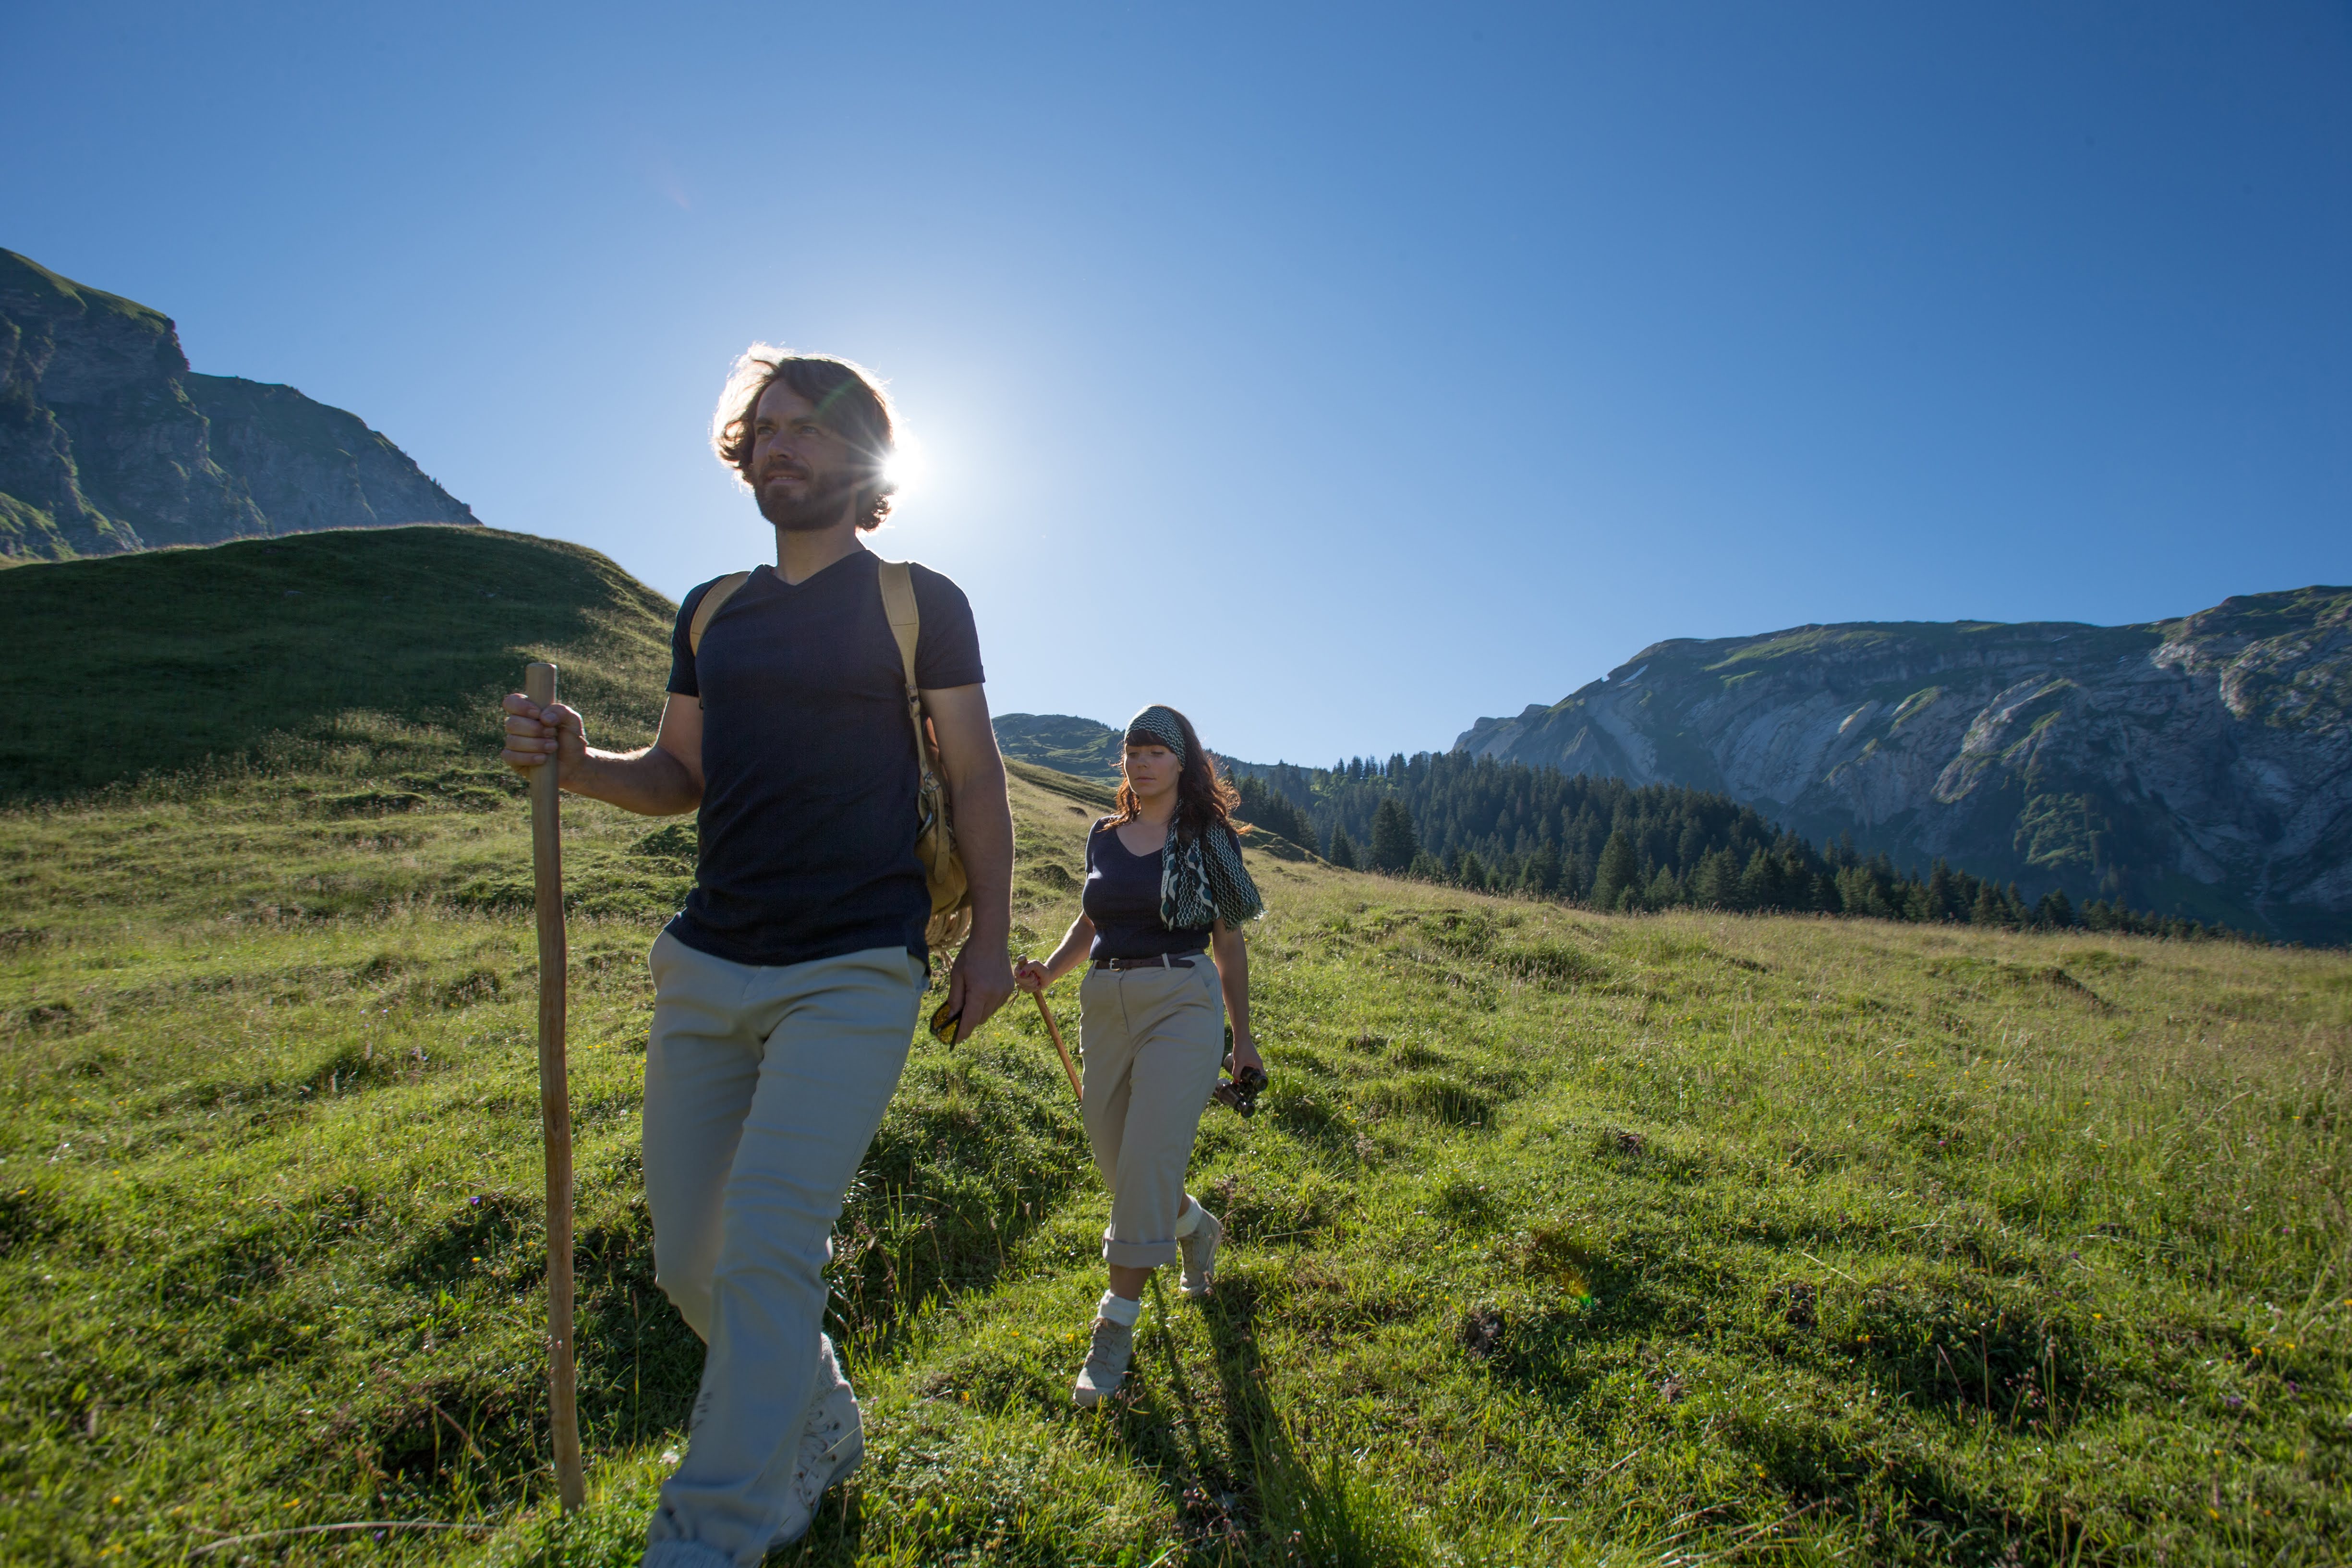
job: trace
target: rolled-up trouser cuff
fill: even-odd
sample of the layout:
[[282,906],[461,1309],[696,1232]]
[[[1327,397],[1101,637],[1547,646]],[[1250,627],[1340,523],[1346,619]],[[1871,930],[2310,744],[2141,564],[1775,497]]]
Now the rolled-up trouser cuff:
[[1106,1231],[1104,1238],[1103,1256],[1107,1263],[1115,1267],[1152,1268],[1176,1261],[1180,1255],[1179,1245],[1173,1240],[1160,1242],[1135,1242],[1116,1240]]
[[698,1542],[677,1540],[669,1540],[653,1543],[647,1547],[641,1560],[641,1568],[734,1568],[733,1560],[725,1553]]

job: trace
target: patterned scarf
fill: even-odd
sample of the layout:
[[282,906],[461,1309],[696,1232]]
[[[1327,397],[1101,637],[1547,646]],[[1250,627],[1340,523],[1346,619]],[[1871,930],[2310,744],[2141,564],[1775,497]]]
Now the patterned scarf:
[[[1199,929],[1221,918],[1231,930],[1265,913],[1264,902],[1244,864],[1238,837],[1229,828],[1219,827],[1200,835],[1186,835],[1179,829],[1180,817],[1172,818],[1162,856],[1161,920],[1170,930]],[[1181,723],[1172,710],[1154,704],[1139,712],[1127,726],[1126,740],[1163,745],[1175,754],[1181,767],[1187,752]]]

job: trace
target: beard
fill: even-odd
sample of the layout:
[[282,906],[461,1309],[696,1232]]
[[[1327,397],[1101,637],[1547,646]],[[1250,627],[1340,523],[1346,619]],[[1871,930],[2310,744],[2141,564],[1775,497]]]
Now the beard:
[[814,484],[797,500],[770,495],[763,480],[754,492],[760,513],[777,529],[788,531],[817,531],[838,526],[858,495],[858,487],[852,476],[832,476]]

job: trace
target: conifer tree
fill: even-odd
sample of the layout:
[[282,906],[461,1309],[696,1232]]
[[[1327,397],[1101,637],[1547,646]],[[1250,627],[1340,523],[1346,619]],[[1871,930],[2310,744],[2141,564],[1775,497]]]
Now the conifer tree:
[[1779,870],[1778,879],[1782,908],[1797,911],[1810,911],[1822,907],[1815,896],[1812,878],[1807,869],[1801,854],[1797,849],[1790,849],[1775,857]]
[[1408,868],[1420,847],[1410,818],[1401,803],[1392,796],[1384,796],[1376,812],[1372,827],[1371,861],[1373,868],[1393,875],[1402,873]]
[[1692,901],[1703,908],[1731,910],[1738,908],[1738,869],[1730,848],[1722,847],[1706,854],[1700,861],[1691,887]]
[[1940,858],[1933,862],[1926,891],[1929,920],[1941,921],[1957,919],[1960,912],[1953,876],[1948,864]]
[[1591,900],[1595,907],[1604,910],[1614,908],[1626,889],[1633,884],[1640,875],[1639,860],[1631,837],[1622,828],[1612,831],[1602,849],[1595,873]]
[[1523,878],[1522,885],[1532,894],[1547,898],[1553,896],[1559,888],[1562,868],[1557,847],[1549,837],[1542,840],[1529,858]]
[[1351,870],[1359,868],[1359,860],[1352,843],[1343,826],[1335,826],[1325,858],[1336,868]]

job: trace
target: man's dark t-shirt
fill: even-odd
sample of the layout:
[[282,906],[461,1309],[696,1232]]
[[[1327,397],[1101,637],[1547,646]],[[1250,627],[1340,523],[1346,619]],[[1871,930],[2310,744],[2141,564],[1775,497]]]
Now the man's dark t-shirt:
[[[668,929],[687,945],[726,961],[781,966],[890,945],[923,957],[930,905],[925,875],[914,849],[919,774],[905,701],[902,663],[880,596],[877,557],[863,547],[793,586],[765,564],[757,568],[708,624],[698,653],[689,650],[688,631],[709,583],[686,596],[674,632],[670,693],[702,700],[704,778],[697,885]],[[952,581],[917,564],[909,573],[921,621],[917,657],[918,687],[935,689],[978,684],[984,679],[969,602]]]

